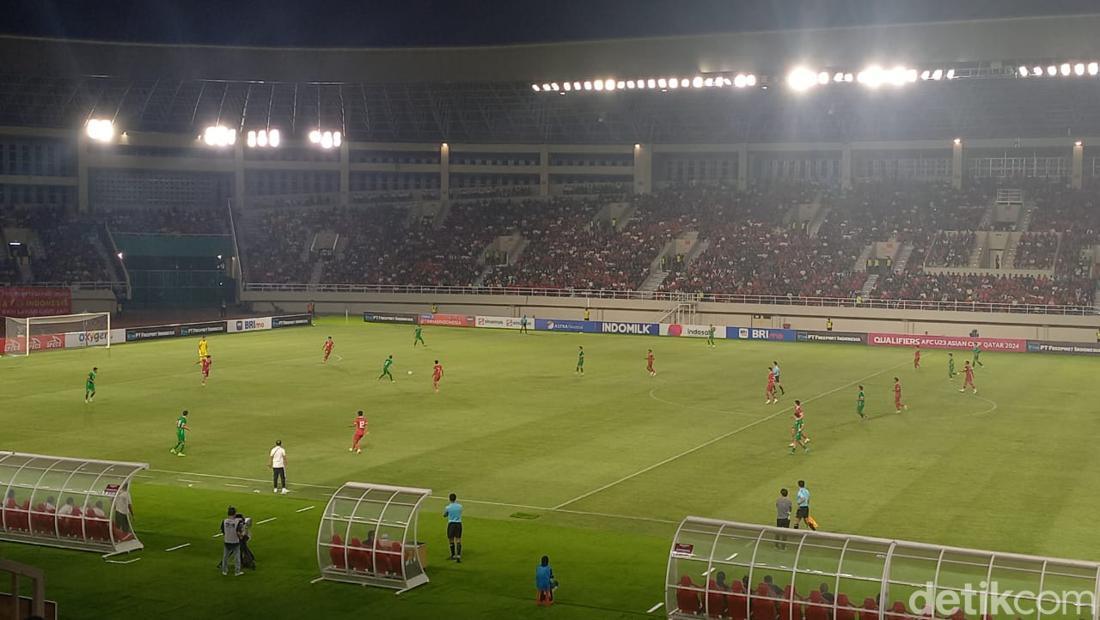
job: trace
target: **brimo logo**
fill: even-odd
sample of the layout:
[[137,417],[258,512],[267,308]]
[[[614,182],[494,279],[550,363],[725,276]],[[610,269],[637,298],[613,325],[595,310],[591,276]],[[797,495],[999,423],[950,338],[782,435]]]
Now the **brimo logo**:
[[928,582],[923,589],[914,591],[909,598],[909,608],[914,611],[925,612],[932,610],[940,617],[948,617],[960,610],[968,616],[1003,616],[1026,617],[1040,613],[1044,616],[1055,615],[1078,617],[1091,617],[1096,600],[1094,591],[1059,591],[1048,590],[1040,591],[1001,589],[996,581],[991,582],[981,581],[976,589],[971,583],[964,584],[961,589],[936,589],[935,584]]

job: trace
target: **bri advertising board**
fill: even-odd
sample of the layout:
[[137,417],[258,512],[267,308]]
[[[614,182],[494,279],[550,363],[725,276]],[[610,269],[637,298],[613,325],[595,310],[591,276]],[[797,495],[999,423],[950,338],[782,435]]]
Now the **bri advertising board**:
[[475,322],[473,316],[457,314],[450,314],[438,313],[432,314],[428,313],[419,315],[419,323],[422,325],[432,325],[458,327],[473,327]]
[[991,338],[980,338],[926,335],[920,335],[889,333],[868,333],[867,338],[867,344],[871,346],[919,347],[933,349],[972,350],[976,344],[983,351],[1027,352],[1027,341],[1023,339]]
[[[513,329],[517,330],[521,328],[521,319],[510,317],[482,316],[476,316],[475,321],[476,327],[483,328]],[[530,318],[527,323],[530,325]]]
[[259,318],[233,319],[226,322],[227,330],[230,333],[234,333],[254,331],[267,330],[271,330],[271,317],[257,317]]
[[797,332],[791,329],[771,328],[760,328],[726,327],[726,338],[731,339],[754,340],[763,340],[783,342],[793,342],[797,340]]
[[551,331],[581,333],[599,333],[601,330],[601,323],[597,321],[565,320],[550,319],[535,319],[534,326],[537,331]]
[[[704,338],[709,337],[710,329],[709,325],[666,324],[661,323],[659,332],[661,336]],[[722,326],[714,326],[715,332],[715,338],[726,338],[726,327]]]

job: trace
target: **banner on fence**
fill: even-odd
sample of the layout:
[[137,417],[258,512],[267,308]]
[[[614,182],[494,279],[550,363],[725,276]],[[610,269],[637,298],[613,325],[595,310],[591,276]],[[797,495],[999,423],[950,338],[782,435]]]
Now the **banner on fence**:
[[276,317],[272,317],[271,322],[272,328],[279,328],[310,325],[312,324],[312,315],[308,314],[300,314],[298,315],[291,315]]
[[653,323],[617,322],[602,321],[600,327],[600,332],[605,333],[635,335],[646,335],[655,336],[659,335],[660,329],[659,324]]
[[271,317],[256,317],[258,318],[236,319],[232,319],[226,322],[227,331],[231,333],[266,330],[271,329]]
[[22,318],[39,316],[71,314],[72,310],[72,296],[71,289],[60,287],[1,287],[0,292],[0,316],[16,318]]
[[419,323],[423,325],[433,325],[457,327],[474,327],[474,317],[469,315],[436,313],[434,314],[419,314]]
[[133,328],[129,328],[125,330],[125,342],[131,342],[145,340],[175,337],[179,335],[179,325],[163,325],[161,326],[152,326]]
[[1100,343],[1083,343],[1040,341],[1027,340],[1027,351],[1035,353],[1052,353],[1082,355],[1100,355]]
[[65,348],[79,348],[102,345],[106,343],[109,336],[109,332],[105,330],[95,330],[93,331],[70,332],[64,333],[65,344]]
[[732,338],[750,340],[763,340],[787,342],[792,342],[797,340],[797,332],[791,329],[769,328],[758,328],[726,327],[726,338]]
[[847,332],[817,331],[808,331],[798,330],[796,335],[797,341],[802,342],[846,343],[849,344],[867,344],[867,334],[863,333]]
[[186,324],[180,326],[179,331],[180,336],[202,335],[218,333],[225,333],[227,330],[227,321],[217,321],[217,322]]
[[554,331],[580,333],[599,333],[601,330],[601,323],[597,321],[566,320],[548,319],[535,319],[534,326],[536,330],[545,331]]
[[478,316],[475,319],[476,327],[485,328],[513,329],[517,330],[521,328],[521,319],[510,317]]
[[921,347],[932,349],[942,349],[971,350],[976,344],[983,351],[1027,352],[1027,341],[1023,339],[955,337],[949,336],[921,335],[886,333],[868,333],[867,338],[867,344],[873,346]]
[[417,323],[417,315],[408,313],[363,312],[363,322],[380,323],[413,324]]
[[[659,329],[659,335],[664,336],[702,338],[709,337],[710,326],[706,325],[672,324],[661,323]],[[715,332],[715,338],[721,339],[726,337],[726,328],[723,326],[714,326]]]

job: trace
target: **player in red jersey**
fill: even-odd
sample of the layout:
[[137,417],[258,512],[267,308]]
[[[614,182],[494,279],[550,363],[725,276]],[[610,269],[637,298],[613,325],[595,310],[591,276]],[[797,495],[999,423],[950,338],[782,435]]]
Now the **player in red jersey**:
[[970,363],[970,361],[966,361],[964,364],[963,374],[964,372],[964,383],[962,387],[959,391],[964,392],[968,386],[971,388],[973,393],[976,394],[977,390],[974,381],[974,368]]
[[330,335],[324,342],[322,347],[323,351],[323,363],[326,363],[330,356],[334,348],[334,341]]
[[363,437],[367,434],[369,434],[368,427],[368,423],[363,411],[359,410],[353,424],[355,431],[353,442],[353,446],[349,450],[357,454],[361,453],[360,443]]
[[195,364],[201,364],[201,377],[202,375],[201,385],[205,386],[209,377],[212,363],[211,355],[206,355]]
[[444,373],[443,368],[438,359],[434,363],[432,378],[433,382],[433,388],[436,393],[440,392],[439,391],[439,383]]
[[920,369],[921,354],[921,350],[918,344],[914,352],[914,359],[913,363],[914,365],[914,369]]
[[775,393],[775,378],[774,371],[770,366],[768,369],[768,377],[765,395],[766,399],[765,404],[771,404],[778,401],[778,397]]
[[902,386],[898,377],[894,377],[894,397],[896,412],[899,413],[904,409],[909,409],[902,401]]
[[647,371],[650,377],[656,376],[656,372],[654,366],[655,357],[652,349],[648,349],[646,357],[647,367]]

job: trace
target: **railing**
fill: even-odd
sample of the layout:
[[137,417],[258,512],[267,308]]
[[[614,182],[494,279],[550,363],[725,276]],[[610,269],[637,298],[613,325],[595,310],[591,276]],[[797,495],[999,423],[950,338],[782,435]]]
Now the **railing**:
[[0,285],[1,286],[24,287],[61,288],[70,288],[84,290],[107,290],[124,289],[128,286],[127,282],[93,281],[78,281],[76,282],[50,282],[16,283],[9,285]]
[[705,302],[810,307],[861,308],[899,310],[922,310],[1030,314],[1097,316],[1100,312],[1092,306],[1084,306],[948,301],[879,299],[758,295],[747,295],[620,290],[565,289],[522,287],[446,286],[363,284],[301,284],[249,283],[245,285],[245,292],[366,293],[381,294],[478,295],[505,295],[535,297],[611,299],[670,302]]

